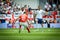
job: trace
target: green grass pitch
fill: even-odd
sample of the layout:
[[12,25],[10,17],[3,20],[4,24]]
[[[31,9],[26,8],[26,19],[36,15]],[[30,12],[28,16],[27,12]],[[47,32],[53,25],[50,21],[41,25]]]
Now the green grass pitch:
[[22,30],[20,34],[19,31],[19,29],[0,29],[0,40],[60,40],[60,28],[42,28],[38,29],[30,29],[31,31],[29,34],[26,29]]

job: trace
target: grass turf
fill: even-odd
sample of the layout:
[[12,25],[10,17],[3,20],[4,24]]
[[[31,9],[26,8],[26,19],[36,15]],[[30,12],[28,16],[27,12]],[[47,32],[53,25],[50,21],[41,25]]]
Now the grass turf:
[[22,32],[21,30],[21,33],[19,33],[19,29],[0,29],[0,40],[60,40],[60,28],[42,28],[38,29],[31,29],[31,32],[29,34],[25,28]]

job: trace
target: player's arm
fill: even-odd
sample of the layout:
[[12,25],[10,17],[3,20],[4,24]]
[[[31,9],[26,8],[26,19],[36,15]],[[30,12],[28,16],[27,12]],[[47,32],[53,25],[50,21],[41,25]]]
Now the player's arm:
[[38,11],[36,11],[33,16],[34,16],[34,20],[36,23],[37,19],[36,18]]
[[30,25],[30,23],[28,19],[27,20],[28,25]]
[[29,16],[25,16],[27,17],[27,22],[29,26],[30,24],[28,17]]
[[21,18],[19,16],[15,21],[15,22]]

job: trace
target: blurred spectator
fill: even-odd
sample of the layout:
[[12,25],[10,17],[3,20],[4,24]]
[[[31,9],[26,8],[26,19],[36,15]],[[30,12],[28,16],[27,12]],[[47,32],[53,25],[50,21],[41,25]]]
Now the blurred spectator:
[[17,7],[20,8],[20,7],[19,3]]
[[52,6],[53,0],[47,0],[50,5]]
[[0,0],[0,9],[1,13],[6,13],[10,14],[10,10],[12,13],[13,11],[11,4],[12,5],[11,3],[14,1],[12,0],[3,0],[5,1]]
[[60,5],[58,5],[58,9],[60,12]]
[[33,12],[30,7],[28,14],[28,17],[31,22],[33,19]]
[[52,6],[53,6],[53,10],[57,9],[56,8],[56,4],[53,3]]
[[7,6],[6,10],[7,8],[7,10],[11,9],[11,6]]
[[0,0],[0,5],[1,7],[4,3],[3,4],[2,0]]
[[21,10],[22,14],[25,12],[24,7],[22,7]]
[[53,23],[57,23],[57,20],[55,19],[54,18]]
[[57,9],[55,9],[52,13],[53,16],[58,14],[57,11]]
[[1,24],[1,19],[0,22]]
[[53,20],[49,20],[50,23],[54,23]]
[[44,9],[48,11],[51,10],[51,5],[46,2],[46,4],[44,8],[46,8]]
[[11,14],[10,8],[7,12],[7,14]]
[[7,23],[7,28],[12,28],[12,23],[10,18],[8,25]]
[[25,4],[24,9],[25,11],[28,16],[28,6],[26,5]]
[[10,0],[11,5],[13,5],[14,4],[14,0]]

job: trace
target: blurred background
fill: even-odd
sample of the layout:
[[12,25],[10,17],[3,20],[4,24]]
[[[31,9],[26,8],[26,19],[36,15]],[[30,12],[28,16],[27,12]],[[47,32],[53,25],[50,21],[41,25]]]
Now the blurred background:
[[[30,17],[29,18],[30,21],[31,19],[33,27],[36,28],[42,28],[41,25],[42,24],[36,24],[35,19],[35,14],[37,14],[36,11],[37,11],[39,7],[45,11],[47,13],[43,14],[42,18],[43,20],[43,24],[44,28],[48,28],[47,23],[48,21],[50,24],[50,28],[60,28],[60,0],[0,0],[0,28],[8,28],[9,19],[10,21],[10,18],[12,23],[15,19],[16,19],[22,14],[25,12],[28,13],[26,14],[32,14],[27,16],[32,16]],[[19,21],[17,21],[16,23],[15,21],[14,28],[19,28]],[[9,28],[13,28],[11,27],[9,27]],[[30,11],[31,9],[31,12]],[[39,17],[39,16],[38,15],[38,17]],[[29,13],[29,12],[30,12],[30,13]]]

